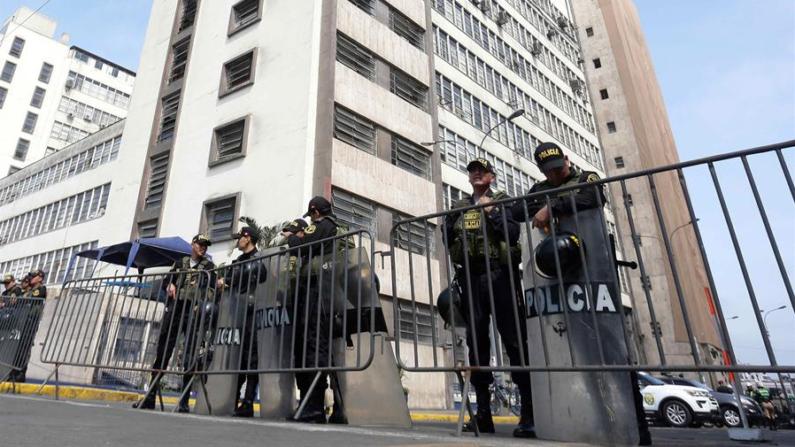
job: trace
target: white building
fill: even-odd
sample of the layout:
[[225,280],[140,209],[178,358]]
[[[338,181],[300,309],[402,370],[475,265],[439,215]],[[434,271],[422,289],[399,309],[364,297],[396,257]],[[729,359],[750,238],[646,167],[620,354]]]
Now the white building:
[[5,176],[121,119],[126,117],[135,78],[134,72],[75,46],[69,46],[69,35],[64,33],[58,40],[54,38],[58,22],[22,6],[0,27],[0,121],[2,128],[0,135],[0,176]]

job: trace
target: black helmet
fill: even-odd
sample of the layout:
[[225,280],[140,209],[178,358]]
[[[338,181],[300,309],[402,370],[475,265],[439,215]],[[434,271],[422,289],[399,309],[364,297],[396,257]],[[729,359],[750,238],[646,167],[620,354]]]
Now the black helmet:
[[445,322],[448,327],[466,327],[466,324],[462,315],[461,302],[461,298],[457,290],[457,287],[445,288],[439,295],[437,299],[437,306],[439,314]]
[[[555,261],[555,250],[557,250],[562,276],[565,278],[578,272],[582,265],[579,249],[581,241],[574,233],[562,231],[556,234],[554,238],[551,236],[544,240],[536,247],[535,254],[536,270],[543,276],[549,278],[557,278],[557,271]],[[584,244],[582,249],[585,250]]]

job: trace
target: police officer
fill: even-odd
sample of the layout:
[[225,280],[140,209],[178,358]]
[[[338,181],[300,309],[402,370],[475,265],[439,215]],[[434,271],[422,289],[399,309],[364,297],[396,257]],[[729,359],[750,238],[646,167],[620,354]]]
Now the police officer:
[[13,304],[12,298],[21,297],[23,293],[21,286],[17,283],[15,277],[10,274],[6,274],[3,279],[4,290],[0,296],[0,310],[7,305]]
[[26,373],[31,352],[34,343],[40,320],[44,303],[47,295],[47,290],[43,283],[45,278],[45,272],[39,268],[28,273],[26,277],[29,285],[29,289],[23,292],[22,298],[26,298],[21,306],[17,305],[17,311],[27,311],[24,327],[22,331],[22,337],[17,354],[17,364],[21,365],[21,369],[16,374],[14,378],[15,382],[24,383],[26,380]]
[[[267,276],[267,271],[261,263],[255,261],[247,262],[258,255],[257,244],[260,238],[259,232],[255,227],[246,226],[232,236],[237,242],[237,249],[243,253],[235,259],[230,267],[226,271],[224,278],[219,279],[219,285],[231,289],[232,293],[238,294],[237,299],[245,299],[246,313],[240,366],[240,370],[251,370],[256,369],[258,357],[257,331],[251,331],[255,327],[254,314],[255,304],[254,295],[257,284],[266,280]],[[232,416],[252,418],[254,414],[254,402],[259,381],[259,374],[239,374],[236,392],[236,408]],[[245,394],[238,407],[237,403],[244,383],[246,384]]]
[[[528,192],[532,194],[581,183],[587,183],[599,180],[599,176],[595,172],[585,171],[581,172],[572,167],[568,158],[556,143],[545,142],[539,145],[535,151],[535,161],[547,179],[536,184]],[[552,214],[544,197],[528,203],[528,215],[525,216],[523,207],[518,205],[513,208],[515,221],[520,222],[532,221],[534,228],[548,228],[551,214],[557,216],[572,214],[574,210],[571,203],[570,192],[555,194],[550,200]],[[605,196],[602,188],[591,187],[589,188],[582,188],[574,192],[574,199],[577,211],[596,208],[605,203]],[[600,199],[597,194],[601,195]]]
[[[457,265],[459,282],[462,292],[462,309],[468,329],[467,336],[470,364],[474,366],[488,366],[491,357],[489,333],[489,322],[490,318],[500,334],[512,365],[521,367],[521,351],[528,360],[526,325],[520,323],[524,321],[524,306],[520,303],[518,266],[521,262],[521,252],[518,246],[520,228],[513,217],[511,203],[485,207],[482,215],[480,209],[474,209],[461,214],[451,214],[445,217],[445,242],[453,263]],[[473,188],[472,198],[459,200],[452,205],[453,209],[468,207],[477,204],[481,205],[508,198],[504,192],[492,190],[491,185],[496,179],[496,172],[491,162],[484,158],[478,158],[468,163],[469,181]],[[493,381],[492,373],[474,370],[470,379],[476,391],[477,401],[476,423],[480,432],[495,433],[490,406],[491,394],[489,388]],[[528,372],[512,373],[512,378],[518,387],[521,395],[522,411],[520,422],[514,433],[515,437],[531,438],[535,437],[530,376]],[[491,315],[489,284],[494,300],[495,315]],[[519,326],[515,322],[515,311],[519,312]],[[464,430],[473,431],[474,427],[469,423]],[[469,276],[463,269],[465,264],[469,266]],[[514,289],[510,281],[511,269],[513,273]],[[489,259],[489,270],[486,265],[486,255]],[[465,252],[464,236],[467,244]],[[474,319],[474,327],[469,326]],[[484,228],[487,238],[483,237]]]
[[[204,314],[203,305],[204,293],[215,284],[214,274],[210,275],[209,283],[205,275],[190,273],[207,270],[212,270],[215,266],[213,262],[205,257],[207,249],[212,243],[208,237],[200,233],[192,239],[190,256],[186,256],[174,264],[164,282],[167,299],[166,307],[159,334],[153,370],[166,370],[181,332],[185,335],[183,359],[183,370],[188,371],[196,369],[193,362],[198,346],[198,332],[202,325],[200,316]],[[155,409],[155,398],[159,384],[159,380],[152,383],[150,391],[143,400],[133,404],[133,408]],[[179,401],[177,411],[181,413],[189,413],[189,392]],[[184,374],[182,391],[185,392],[192,378],[192,374]],[[156,380],[157,374],[153,373],[152,380]]]
[[[326,259],[330,259],[335,247],[335,241],[328,241],[320,245],[314,243],[348,231],[338,223],[332,212],[332,204],[323,197],[317,196],[309,201],[308,210],[303,217],[310,217],[312,223],[303,230],[303,236],[299,237],[300,232],[290,231],[295,229],[286,228],[282,235],[287,238],[289,247],[305,247],[298,251],[299,261],[307,273],[309,281],[308,289],[302,272],[299,284],[296,315],[296,339],[294,343],[294,359],[296,368],[331,367],[328,336],[330,320],[328,313],[331,303],[327,298],[320,296],[319,272]],[[314,372],[295,373],[297,385],[301,393],[301,399],[308,400],[300,417],[290,419],[298,422],[317,423],[327,423],[324,408],[324,397],[327,381],[327,374],[322,372],[311,395],[307,394],[316,375]]]
[[756,389],[752,396],[759,404],[763,410],[768,427],[772,430],[777,430],[775,408],[771,400],[770,391],[763,385],[761,381],[756,381]]

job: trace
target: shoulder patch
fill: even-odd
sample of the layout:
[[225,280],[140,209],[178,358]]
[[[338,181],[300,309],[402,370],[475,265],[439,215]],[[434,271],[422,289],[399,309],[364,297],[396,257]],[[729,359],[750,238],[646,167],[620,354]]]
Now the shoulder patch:
[[594,182],[600,180],[600,177],[595,173],[590,173],[588,176],[586,181],[589,182]]
[[304,230],[305,234],[313,234],[317,229],[317,228],[314,224],[309,226]]
[[40,295],[40,291],[37,289],[36,289],[32,291],[32,296],[38,296]]

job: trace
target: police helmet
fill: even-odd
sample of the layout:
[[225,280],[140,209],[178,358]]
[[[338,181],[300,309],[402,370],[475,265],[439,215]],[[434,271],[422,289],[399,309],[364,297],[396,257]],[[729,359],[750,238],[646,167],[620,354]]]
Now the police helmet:
[[[562,276],[565,278],[571,276],[579,271],[582,267],[582,263],[579,250],[582,243],[578,236],[573,233],[564,231],[556,233],[554,237],[550,236],[539,244],[536,248],[535,253],[536,270],[541,275],[547,278],[557,278],[557,273],[555,257],[556,250],[560,265]],[[582,249],[585,250],[584,244]]]
[[461,310],[461,299],[455,287],[453,288],[446,288],[440,293],[437,299],[437,306],[439,314],[445,322],[448,327],[465,327],[466,325]]

